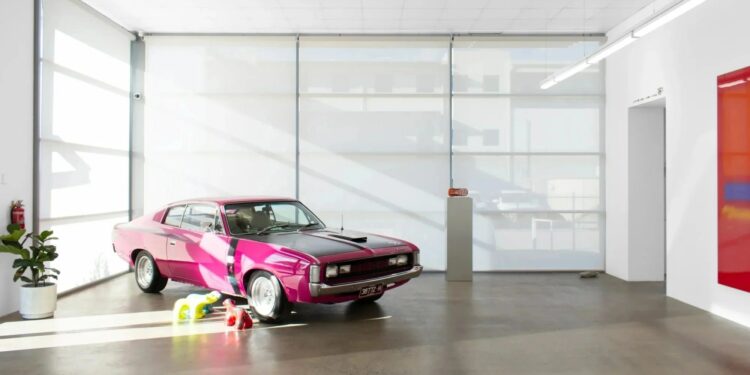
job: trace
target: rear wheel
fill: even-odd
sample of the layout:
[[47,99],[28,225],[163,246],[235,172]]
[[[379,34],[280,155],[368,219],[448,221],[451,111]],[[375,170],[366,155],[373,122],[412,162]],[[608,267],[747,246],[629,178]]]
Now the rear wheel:
[[248,301],[250,308],[253,313],[260,321],[268,323],[278,323],[286,319],[291,312],[291,305],[286,297],[282,287],[277,278],[270,273],[265,271],[256,271],[251,276],[247,284]]
[[135,265],[135,275],[136,283],[143,292],[150,293],[157,293],[164,289],[168,282],[168,278],[162,276],[152,256],[147,251],[142,251],[136,256]]

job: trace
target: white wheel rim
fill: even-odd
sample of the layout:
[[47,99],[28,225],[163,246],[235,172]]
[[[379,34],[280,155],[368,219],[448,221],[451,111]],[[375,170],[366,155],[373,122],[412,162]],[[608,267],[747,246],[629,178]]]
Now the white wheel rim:
[[136,278],[139,285],[144,288],[148,288],[150,285],[154,275],[154,269],[153,264],[147,256],[143,256],[138,259],[136,267]]
[[272,281],[266,277],[257,277],[253,283],[251,289],[251,301],[253,307],[257,313],[263,316],[270,316],[274,309],[276,301],[276,289]]

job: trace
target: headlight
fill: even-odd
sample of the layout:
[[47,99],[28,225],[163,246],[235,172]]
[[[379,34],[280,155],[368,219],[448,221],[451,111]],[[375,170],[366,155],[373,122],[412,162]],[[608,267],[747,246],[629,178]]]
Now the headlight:
[[397,257],[392,257],[394,258],[389,258],[388,261],[388,265],[391,266],[395,266],[397,262]]
[[334,265],[328,265],[326,268],[326,278],[336,277],[338,274],[338,266]]
[[396,257],[396,263],[398,266],[402,266],[407,264],[408,260],[408,256],[406,255],[400,255]]
[[351,269],[351,265],[341,265],[340,267],[339,265],[338,271],[340,274],[344,274],[349,273]]

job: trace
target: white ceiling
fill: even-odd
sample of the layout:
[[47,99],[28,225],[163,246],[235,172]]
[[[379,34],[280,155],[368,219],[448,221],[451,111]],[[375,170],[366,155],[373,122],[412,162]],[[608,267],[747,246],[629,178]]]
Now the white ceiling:
[[82,0],[86,3],[128,29],[147,32],[210,33],[466,33],[470,32],[483,33],[605,33],[654,0]]

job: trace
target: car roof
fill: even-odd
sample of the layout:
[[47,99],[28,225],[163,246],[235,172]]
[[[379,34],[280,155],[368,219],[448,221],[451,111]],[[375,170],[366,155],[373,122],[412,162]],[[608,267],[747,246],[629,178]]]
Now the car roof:
[[214,203],[220,205],[239,203],[271,202],[286,201],[296,201],[295,199],[287,197],[261,196],[242,196],[238,197],[211,197],[191,199],[183,200],[170,203],[169,206],[180,205],[178,204],[201,203]]

